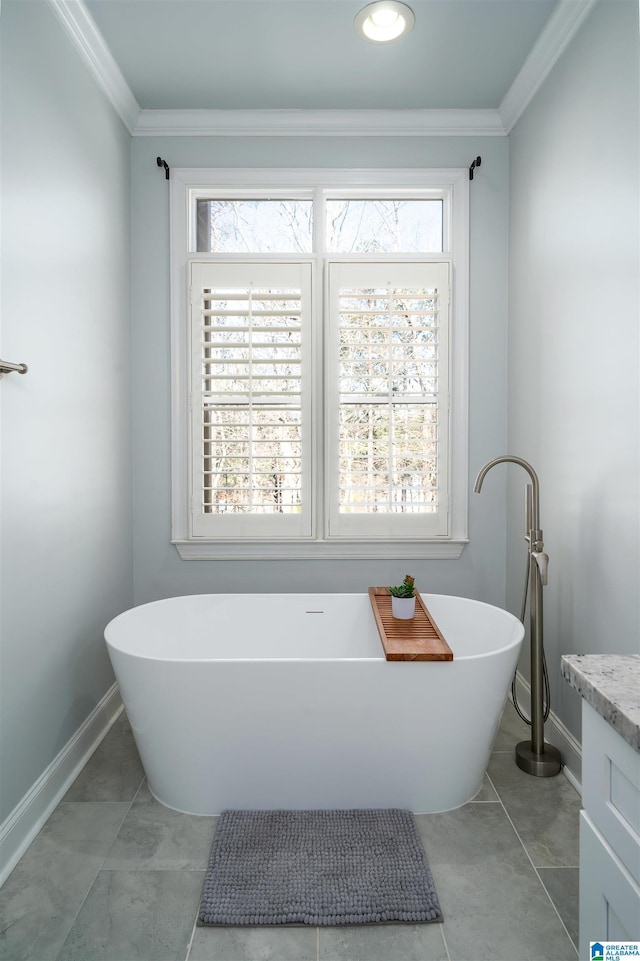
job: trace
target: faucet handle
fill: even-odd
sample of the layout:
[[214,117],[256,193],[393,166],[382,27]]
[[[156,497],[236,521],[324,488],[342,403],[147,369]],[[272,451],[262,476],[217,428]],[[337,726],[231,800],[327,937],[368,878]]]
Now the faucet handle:
[[538,567],[540,575],[541,583],[544,587],[548,582],[548,571],[549,557],[547,553],[543,551],[533,551],[532,556]]

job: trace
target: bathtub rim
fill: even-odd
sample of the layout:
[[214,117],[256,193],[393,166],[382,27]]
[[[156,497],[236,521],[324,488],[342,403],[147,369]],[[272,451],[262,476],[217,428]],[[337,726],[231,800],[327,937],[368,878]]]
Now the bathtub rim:
[[[106,636],[120,622],[134,616],[143,609],[195,597],[206,597],[229,596],[231,592],[202,592],[195,594],[181,594],[146,602],[123,611],[110,620],[104,629],[104,638],[109,651],[138,660],[157,663],[180,664],[281,663],[345,663],[349,662],[405,664],[445,664],[449,666],[455,663],[489,659],[501,655],[515,647],[523,644],[525,637],[525,627],[517,617],[505,609],[486,602],[460,595],[431,593],[422,595],[428,607],[429,597],[454,598],[460,602],[491,609],[498,612],[519,626],[518,637],[490,651],[456,656],[454,651],[453,661],[387,661],[380,641],[380,656],[348,657],[182,657],[153,656],[147,653],[137,653],[116,644]],[[365,592],[306,592],[264,592],[252,594],[251,597],[295,597],[314,596],[342,597],[351,596],[366,597]]]

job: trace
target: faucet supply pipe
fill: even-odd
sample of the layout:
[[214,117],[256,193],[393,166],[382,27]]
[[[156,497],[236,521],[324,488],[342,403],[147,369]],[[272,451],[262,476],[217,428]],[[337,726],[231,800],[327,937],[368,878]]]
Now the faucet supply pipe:
[[486,473],[499,463],[514,463],[526,470],[531,480],[530,490],[526,491],[526,517],[528,549],[530,628],[531,718],[531,741],[520,742],[516,747],[516,763],[523,771],[536,776],[553,776],[561,770],[561,761],[558,749],[544,742],[544,714],[543,700],[544,676],[543,609],[542,588],[547,582],[548,555],[544,552],[543,535],[540,525],[539,498],[539,482],[536,472],[530,464],[521,458],[510,455],[504,455],[487,462],[477,474],[473,492],[480,493]]

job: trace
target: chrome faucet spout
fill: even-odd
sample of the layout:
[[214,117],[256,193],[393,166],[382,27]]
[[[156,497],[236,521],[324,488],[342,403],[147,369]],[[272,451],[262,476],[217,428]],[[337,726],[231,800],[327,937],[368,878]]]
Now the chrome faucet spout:
[[519,465],[527,471],[531,479],[532,487],[531,514],[531,529],[535,531],[539,531],[540,525],[539,502],[539,483],[537,475],[532,466],[525,460],[519,457],[510,455],[505,455],[493,459],[485,464],[480,470],[477,475],[473,490],[478,494],[481,490],[485,475],[496,465],[502,463],[513,463]]

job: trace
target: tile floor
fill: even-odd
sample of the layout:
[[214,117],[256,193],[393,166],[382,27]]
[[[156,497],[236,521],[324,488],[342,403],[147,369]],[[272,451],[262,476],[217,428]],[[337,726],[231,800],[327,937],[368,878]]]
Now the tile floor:
[[577,936],[579,796],[564,776],[546,779],[529,777],[515,766],[512,749],[528,732],[509,703],[499,731],[484,786],[474,801],[455,811],[417,817],[445,918],[444,924],[363,926],[324,928],[196,928],[194,923],[216,819],[180,815],[156,803],[149,792],[125,714],[121,715],[0,891],[0,960],[7,961],[334,961],[575,961]]

